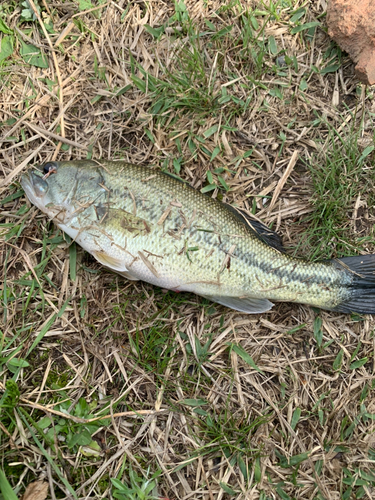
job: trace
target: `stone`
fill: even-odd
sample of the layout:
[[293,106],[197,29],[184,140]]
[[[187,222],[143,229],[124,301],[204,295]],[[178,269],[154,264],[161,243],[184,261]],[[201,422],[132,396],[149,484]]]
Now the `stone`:
[[351,58],[356,64],[355,69],[358,79],[365,84],[372,85],[375,83],[375,4],[374,0],[329,0],[327,10],[327,17],[328,33],[338,44],[341,48],[349,54]]

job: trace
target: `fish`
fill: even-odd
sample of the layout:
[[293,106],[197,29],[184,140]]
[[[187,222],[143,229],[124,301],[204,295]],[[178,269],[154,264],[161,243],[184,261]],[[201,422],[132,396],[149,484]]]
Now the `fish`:
[[253,220],[246,211],[212,198],[172,175],[146,166],[136,165],[122,161],[97,160],[49,162],[22,175],[21,184],[30,202],[40,209],[63,231],[104,266],[130,280],[142,280],[157,286],[179,292],[191,292],[232,309],[245,313],[263,313],[270,310],[275,302],[292,302],[332,311],[367,314],[375,314],[375,255],[371,254],[311,262],[286,253],[279,235],[257,220]]

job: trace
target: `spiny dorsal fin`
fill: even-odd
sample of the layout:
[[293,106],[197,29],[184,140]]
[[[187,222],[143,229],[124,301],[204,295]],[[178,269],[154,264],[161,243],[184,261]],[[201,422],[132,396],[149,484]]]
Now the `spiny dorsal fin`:
[[242,222],[262,241],[268,245],[283,253],[286,252],[283,246],[282,241],[280,235],[270,229],[265,225],[258,221],[253,220],[246,212],[236,207],[226,204],[227,208]]

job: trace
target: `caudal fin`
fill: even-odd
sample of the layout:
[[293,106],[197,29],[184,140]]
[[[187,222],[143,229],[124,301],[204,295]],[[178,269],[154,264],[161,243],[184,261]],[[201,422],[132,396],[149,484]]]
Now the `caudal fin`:
[[351,295],[349,299],[341,303],[332,310],[346,313],[350,313],[354,312],[364,314],[375,314],[375,254],[370,255],[347,257],[339,259],[335,259],[331,261],[333,265],[344,270],[352,280],[348,287]]

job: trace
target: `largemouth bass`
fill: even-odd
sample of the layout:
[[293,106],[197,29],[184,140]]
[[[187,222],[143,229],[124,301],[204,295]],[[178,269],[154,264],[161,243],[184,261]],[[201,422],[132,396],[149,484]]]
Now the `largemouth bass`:
[[131,280],[142,280],[167,289],[192,292],[233,309],[247,313],[263,313],[273,306],[272,301],[285,301],[306,304],[324,309],[344,312],[375,313],[375,255],[357,256],[318,262],[311,262],[286,255],[278,235],[259,222],[254,222],[238,209],[209,197],[167,174],[142,166],[133,165],[125,162],[100,161],[48,162],[37,171],[32,171],[22,177],[21,183],[29,200],[52,219],[54,223],[105,266]]

